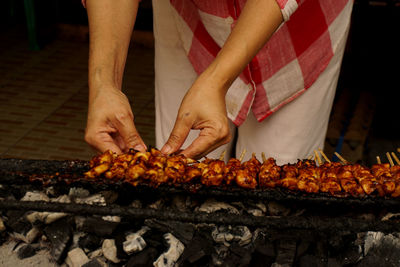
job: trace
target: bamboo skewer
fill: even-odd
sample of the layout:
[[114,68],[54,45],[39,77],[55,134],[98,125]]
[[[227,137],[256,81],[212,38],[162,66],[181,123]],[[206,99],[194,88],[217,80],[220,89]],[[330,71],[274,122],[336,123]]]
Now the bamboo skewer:
[[395,166],[394,165],[393,161],[389,153],[390,152],[386,152],[386,155],[390,163],[391,167]]
[[394,159],[399,166],[400,164],[400,160],[399,159],[394,152],[391,152],[391,154]]
[[306,159],[311,160],[312,160],[313,156],[314,155],[311,155]]
[[219,158],[219,160],[223,161],[225,157],[226,151],[225,149],[221,154]]
[[340,160],[341,161],[343,162],[341,163],[348,164],[348,161],[343,158],[340,154],[335,151],[334,153]]
[[376,156],[377,162],[379,164],[381,164],[381,160],[379,156]]
[[240,163],[243,159],[247,151],[248,150],[244,149],[243,150],[239,158]]
[[318,165],[322,165],[322,161],[317,151],[315,149],[314,152]]
[[331,163],[331,162],[324,152],[323,153],[322,149],[318,148],[320,149],[318,149],[320,153],[325,160],[326,161],[329,163]]
[[267,160],[264,152],[262,152],[261,155],[263,162],[266,162]]

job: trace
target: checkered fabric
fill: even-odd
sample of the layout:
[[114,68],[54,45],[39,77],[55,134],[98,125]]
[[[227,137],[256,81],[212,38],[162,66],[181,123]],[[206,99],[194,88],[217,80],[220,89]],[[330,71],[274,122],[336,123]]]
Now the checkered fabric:
[[[348,20],[340,18],[352,10],[353,0],[276,0],[283,14],[284,22],[234,82],[228,92],[226,98],[228,117],[238,126],[243,123],[251,109],[258,121],[262,121],[283,106],[299,96],[312,85],[325,68],[336,51],[337,45],[345,36]],[[171,0],[175,13],[177,28],[180,34],[184,48],[195,70],[199,74],[203,72],[216,56],[235,25],[246,0]]]

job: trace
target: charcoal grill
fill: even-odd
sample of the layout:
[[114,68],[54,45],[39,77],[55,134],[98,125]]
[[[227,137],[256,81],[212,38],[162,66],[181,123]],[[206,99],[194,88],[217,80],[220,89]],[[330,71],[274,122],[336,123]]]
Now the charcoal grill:
[[280,189],[256,190],[243,189],[238,187],[220,188],[212,188],[199,185],[191,185],[173,186],[163,185],[156,188],[144,185],[134,186],[118,182],[100,181],[90,181],[83,178],[83,173],[89,169],[89,164],[85,161],[62,161],[4,159],[0,161],[0,184],[7,186],[12,190],[17,190],[23,187],[27,189],[40,189],[44,186],[52,186],[60,190],[66,191],[71,187],[83,187],[92,192],[97,192],[103,190],[112,190],[120,192],[125,196],[133,196],[141,198],[151,198],[157,196],[188,195],[201,198],[212,197],[223,200],[234,199],[250,199],[272,201],[276,201],[299,208],[307,208],[307,214],[300,216],[262,216],[223,214],[209,214],[202,212],[178,212],[174,210],[155,210],[147,208],[138,209],[127,206],[122,203],[104,206],[68,203],[52,203],[11,200],[3,200],[0,204],[0,209],[48,211],[60,211],[77,214],[116,215],[134,219],[142,219],[153,218],[163,220],[172,220],[196,223],[207,223],[241,225],[284,229],[288,228],[330,230],[344,229],[358,231],[374,230],[387,232],[400,231],[400,224],[396,221],[366,220],[358,218],[358,214],[367,213],[379,214],[383,211],[396,213],[400,211],[400,199],[372,196],[361,198],[356,198],[349,196],[338,197],[322,194],[307,194]]

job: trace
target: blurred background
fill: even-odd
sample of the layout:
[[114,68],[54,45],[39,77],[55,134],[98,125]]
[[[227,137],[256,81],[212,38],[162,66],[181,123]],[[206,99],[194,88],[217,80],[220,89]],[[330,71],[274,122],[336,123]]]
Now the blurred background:
[[[0,158],[66,159],[89,159],[96,153],[83,140],[87,109],[87,86],[88,30],[86,12],[79,0],[2,0],[0,11]],[[399,102],[396,94],[400,89],[399,74],[400,50],[399,32],[400,20],[400,0],[381,0],[377,1],[357,0],[354,5],[352,23],[326,140],[325,151],[330,158],[335,150],[351,162],[361,162],[368,165],[375,163],[376,156],[380,156],[383,161],[387,161],[384,153],[398,150],[400,146],[400,133]],[[123,89],[131,101],[137,127],[147,145],[154,145],[154,85],[152,21],[151,0],[142,0],[140,6],[126,66]]]

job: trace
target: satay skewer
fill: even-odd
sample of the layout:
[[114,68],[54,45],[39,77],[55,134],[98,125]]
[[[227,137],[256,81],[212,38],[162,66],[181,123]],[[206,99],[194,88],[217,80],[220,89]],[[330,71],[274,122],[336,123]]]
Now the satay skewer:
[[379,164],[381,164],[381,160],[379,156],[376,156],[377,162]]
[[225,157],[226,151],[225,149],[221,154],[219,158],[219,160],[223,161]]
[[262,161],[265,162],[267,161],[265,160],[267,160],[264,152],[261,153]]
[[398,165],[400,165],[400,160],[399,159],[394,152],[391,152],[392,157],[393,157]]
[[311,155],[306,159],[311,160],[312,160],[314,156],[315,155]]
[[239,158],[239,160],[241,163],[243,159],[247,151],[248,150],[244,149],[243,150]]
[[335,151],[334,153],[340,160],[340,162],[341,160],[343,164],[348,164],[348,161],[341,156],[340,154]]
[[322,165],[322,161],[317,151],[315,150],[314,149],[315,158],[316,156],[316,161],[320,167]]
[[322,149],[318,148],[320,149],[318,149],[321,154],[325,160],[329,163],[331,163],[331,162],[324,152],[323,153]]
[[395,166],[394,165],[393,161],[389,153],[390,152],[386,152],[386,155],[390,163],[391,167]]

